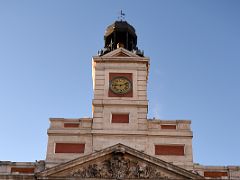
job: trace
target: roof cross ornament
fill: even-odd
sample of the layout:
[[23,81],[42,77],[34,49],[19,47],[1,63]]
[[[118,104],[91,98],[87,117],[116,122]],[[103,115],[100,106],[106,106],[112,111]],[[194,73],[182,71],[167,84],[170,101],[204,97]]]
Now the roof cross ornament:
[[120,16],[119,14],[118,19],[120,19],[120,21],[121,21],[125,20],[125,13],[123,13],[122,9],[120,12]]

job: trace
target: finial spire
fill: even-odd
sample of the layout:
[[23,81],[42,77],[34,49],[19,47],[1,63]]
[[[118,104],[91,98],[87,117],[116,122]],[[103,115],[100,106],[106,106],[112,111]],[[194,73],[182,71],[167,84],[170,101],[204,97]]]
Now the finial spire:
[[122,9],[120,12],[120,16],[119,14],[118,18],[120,21],[125,20],[125,13],[123,13]]

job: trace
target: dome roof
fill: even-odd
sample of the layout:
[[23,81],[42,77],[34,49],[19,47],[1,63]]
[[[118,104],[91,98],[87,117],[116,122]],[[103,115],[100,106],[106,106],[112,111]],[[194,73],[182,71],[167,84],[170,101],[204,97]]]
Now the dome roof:
[[137,37],[135,32],[135,28],[129,24],[125,21],[115,21],[114,23],[108,26],[105,32],[104,38],[105,37],[106,37],[113,33],[115,31],[123,32],[127,32],[136,37]]
[[121,21],[116,21],[112,24],[107,27],[104,36],[104,43],[105,41],[104,49],[99,52],[99,55],[102,55],[114,50],[120,47],[123,48],[124,48],[141,56],[143,56],[143,52],[139,51],[137,47],[137,36],[134,27],[129,24],[125,21],[119,20]]

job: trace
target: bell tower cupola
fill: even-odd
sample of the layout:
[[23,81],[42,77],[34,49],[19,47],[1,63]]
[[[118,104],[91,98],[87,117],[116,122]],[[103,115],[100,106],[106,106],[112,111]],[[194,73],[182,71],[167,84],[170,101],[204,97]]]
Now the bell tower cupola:
[[104,40],[105,44],[104,45],[104,49],[99,52],[99,54],[100,56],[112,51],[118,48],[123,48],[136,54],[143,57],[143,51],[140,51],[137,46],[137,36],[134,27],[130,25],[127,21],[119,20],[121,21],[116,21],[112,24],[108,26],[105,32],[104,36]]

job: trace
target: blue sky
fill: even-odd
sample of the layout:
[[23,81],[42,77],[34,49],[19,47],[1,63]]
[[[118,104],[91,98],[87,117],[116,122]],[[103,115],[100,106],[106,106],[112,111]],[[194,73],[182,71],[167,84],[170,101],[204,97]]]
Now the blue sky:
[[91,59],[104,44],[103,37],[106,27],[116,20],[121,8],[126,14],[126,20],[135,27],[138,37],[138,46],[151,60],[149,82],[148,81],[149,118],[155,117],[165,120],[187,119],[192,120],[194,161],[206,165],[240,165],[240,145],[239,141],[240,133],[240,104],[240,34],[240,1],[234,0],[181,0],[160,0],[156,1],[142,0],[101,1],[95,0],[82,1],[72,0],[44,0],[38,1],[0,0],[0,139],[0,160],[21,161],[32,161],[45,159],[47,140],[47,130],[50,117],[76,118],[85,117],[91,117],[92,84],[91,73]]

